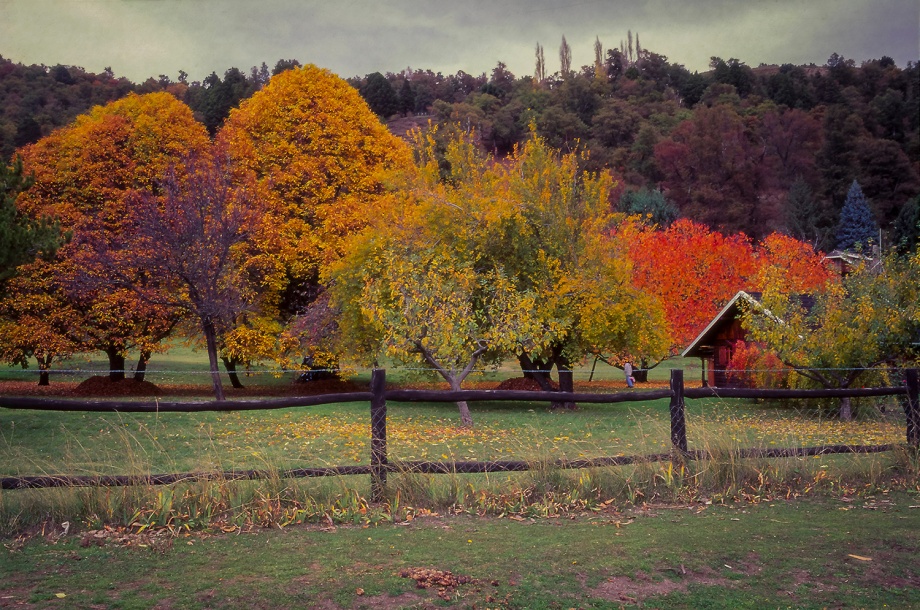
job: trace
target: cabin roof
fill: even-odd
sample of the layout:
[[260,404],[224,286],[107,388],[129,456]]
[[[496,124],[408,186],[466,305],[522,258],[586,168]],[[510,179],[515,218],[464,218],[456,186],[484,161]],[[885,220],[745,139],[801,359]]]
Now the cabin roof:
[[[740,316],[742,303],[746,303],[754,306],[776,321],[782,321],[762,305],[762,292],[746,291],[741,290],[733,297],[688,346],[682,353],[682,357],[704,357],[703,350],[711,347],[716,335],[725,323],[729,323]],[[812,295],[802,294],[795,297],[806,312],[810,312],[817,303]]]
[[761,292],[748,292],[740,290],[732,298],[682,353],[682,357],[702,357],[701,351],[712,341],[713,337],[718,331],[723,322],[737,318],[740,312],[741,303],[746,303],[760,307]]

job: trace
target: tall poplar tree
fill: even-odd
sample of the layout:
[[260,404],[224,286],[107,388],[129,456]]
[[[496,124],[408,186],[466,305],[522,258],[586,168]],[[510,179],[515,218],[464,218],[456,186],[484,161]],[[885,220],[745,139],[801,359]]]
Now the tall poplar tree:
[[563,34],[559,51],[560,61],[560,71],[563,78],[567,78],[570,74],[571,70],[571,62],[572,60],[571,49]]
[[535,77],[536,84],[542,84],[546,77],[545,61],[543,47],[537,42],[535,54],[536,54]]

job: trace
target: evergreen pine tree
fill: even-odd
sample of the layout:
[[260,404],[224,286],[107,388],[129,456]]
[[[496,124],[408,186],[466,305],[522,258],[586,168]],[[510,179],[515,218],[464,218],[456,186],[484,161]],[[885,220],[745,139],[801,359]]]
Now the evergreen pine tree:
[[878,241],[878,227],[866,199],[858,182],[854,180],[850,187],[841,213],[837,231],[837,250],[868,250],[869,246]]
[[896,249],[899,254],[906,254],[917,250],[920,246],[920,195],[907,202],[901,210],[894,224],[894,228],[892,234],[892,239]]
[[29,188],[33,182],[32,177],[23,175],[22,159],[17,157],[12,166],[8,167],[5,163],[0,162],[0,295],[2,295],[6,281],[15,275],[16,267],[32,260],[39,255],[48,256],[53,254],[60,243],[61,234],[58,226],[45,219],[34,221],[22,215],[16,208],[16,200],[20,192]]
[[786,206],[786,224],[789,235],[801,241],[809,242],[819,247],[823,239],[825,231],[819,228],[819,207],[811,188],[800,175],[792,184],[787,195]]

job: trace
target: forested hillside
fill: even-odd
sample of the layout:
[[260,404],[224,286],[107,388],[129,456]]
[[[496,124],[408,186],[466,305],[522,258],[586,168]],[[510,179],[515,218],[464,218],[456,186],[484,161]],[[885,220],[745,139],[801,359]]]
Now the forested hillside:
[[[564,152],[587,149],[587,170],[609,170],[618,181],[613,203],[625,211],[653,213],[660,223],[682,216],[728,232],[743,231],[757,240],[777,229],[829,251],[835,246],[835,232],[847,193],[854,180],[861,186],[887,244],[896,243],[916,228],[920,172],[920,65],[913,63],[902,69],[887,57],[857,63],[834,54],[824,66],[748,66],[736,59],[712,58],[711,69],[701,75],[641,46],[631,35],[628,43],[607,51],[597,40],[594,62],[576,70],[564,38],[557,59],[536,45],[534,74],[514,75],[499,61],[490,74],[443,74],[418,68],[349,78],[375,112],[397,132],[412,124],[455,123],[474,132],[481,146],[501,158],[526,139],[531,123],[550,145]],[[0,57],[0,155],[9,160],[17,148],[38,140],[93,107],[135,92],[167,91],[188,105],[213,136],[234,107],[264,86],[272,75],[301,64],[295,60],[280,60],[271,72],[266,64],[245,71],[235,67],[192,83],[181,70],[176,81],[163,74],[136,85],[107,71],[97,75],[73,66],[24,66]]]

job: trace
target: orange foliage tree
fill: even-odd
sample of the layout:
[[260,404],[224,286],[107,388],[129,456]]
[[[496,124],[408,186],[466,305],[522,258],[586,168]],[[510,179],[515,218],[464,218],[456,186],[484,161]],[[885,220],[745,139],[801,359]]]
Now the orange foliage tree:
[[[384,191],[382,179],[386,171],[412,167],[410,147],[387,131],[354,88],[327,70],[309,65],[274,75],[269,84],[233,111],[216,138],[240,171],[254,174],[266,220],[252,238],[257,247],[251,256],[259,258],[261,267],[276,269],[274,285],[263,287],[276,295],[277,320],[288,323],[292,316],[303,313],[319,292],[317,288],[320,270],[342,255],[344,239],[366,226],[376,200]],[[247,339],[226,345],[223,351],[234,359],[245,358],[248,345],[268,345],[266,333],[277,336],[276,327],[241,327],[234,336]]]
[[[823,256],[808,244],[780,234],[772,233],[755,246],[744,234],[726,235],[686,219],[679,220],[663,231],[649,226],[634,218],[618,226],[617,232],[629,245],[628,254],[633,263],[633,281],[636,286],[654,296],[664,308],[672,354],[689,344],[731,298],[740,290],[759,291],[766,285],[781,285],[786,291],[798,293],[814,291],[823,286],[833,275],[823,260]],[[658,364],[646,358],[641,361],[642,369]]]
[[[124,239],[130,199],[139,192],[154,192],[166,169],[189,153],[210,146],[206,131],[193,117],[190,108],[166,92],[140,96],[133,94],[83,115],[72,124],[21,150],[26,170],[35,174],[35,185],[19,197],[17,205],[31,217],[54,216],[73,237],[51,261],[40,261],[23,269],[23,279],[8,296],[4,307],[14,315],[10,333],[27,324],[34,332],[18,335],[29,340],[20,346],[19,353],[44,354],[46,367],[54,353],[104,351],[109,357],[111,378],[122,379],[128,350],[140,350],[139,371],[144,368],[151,352],[156,350],[177,322],[176,311],[141,301],[132,291],[118,285],[107,285],[103,276],[84,281],[93,274],[94,249],[100,244],[110,245]],[[59,320],[35,313],[43,308],[69,312],[66,320]],[[125,273],[143,276],[143,269],[125,269]],[[66,350],[56,344],[62,334],[66,339]]]
[[[751,277],[756,268],[754,249],[749,239],[740,234],[727,236],[692,221],[680,219],[664,230],[658,230],[635,221],[621,224],[617,232],[630,244],[629,255],[633,263],[633,282],[639,288],[653,295],[663,306],[671,344],[671,353],[688,344],[734,294],[745,286],[747,278]],[[641,367],[645,369],[658,364],[641,358]]]

